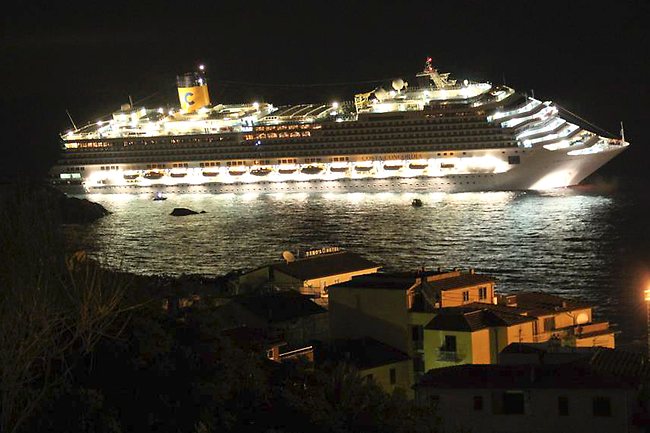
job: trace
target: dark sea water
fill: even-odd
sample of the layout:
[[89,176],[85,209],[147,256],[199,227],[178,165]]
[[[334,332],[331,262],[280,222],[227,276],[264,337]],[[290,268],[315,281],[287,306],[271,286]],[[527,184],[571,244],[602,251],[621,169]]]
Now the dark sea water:
[[[643,289],[650,286],[650,232],[647,215],[650,203],[644,191],[619,188],[614,191],[588,187],[544,192],[501,192],[446,194],[384,193],[317,193],[168,195],[168,200],[155,202],[150,195],[89,195],[85,197],[105,206],[113,213],[90,226],[70,228],[70,233],[76,243],[110,266],[142,274],[188,274],[221,275],[235,269],[251,268],[279,258],[282,251],[334,245],[361,253],[392,270],[426,267],[473,267],[479,272],[494,275],[498,280],[497,289],[502,293],[520,290],[546,291],[579,298],[594,303],[599,317],[617,324],[622,333],[618,339],[619,347],[645,351],[646,331],[646,307],[643,301]],[[175,207],[186,207],[208,213],[184,217],[173,217],[168,214]],[[410,205],[413,198],[420,198],[425,206],[416,209]]]

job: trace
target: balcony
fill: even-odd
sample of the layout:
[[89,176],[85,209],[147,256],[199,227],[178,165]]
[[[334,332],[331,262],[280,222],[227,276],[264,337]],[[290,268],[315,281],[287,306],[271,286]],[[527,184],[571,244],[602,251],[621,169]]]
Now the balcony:
[[458,363],[463,357],[456,351],[452,351],[440,349],[438,351],[437,361],[449,362]]

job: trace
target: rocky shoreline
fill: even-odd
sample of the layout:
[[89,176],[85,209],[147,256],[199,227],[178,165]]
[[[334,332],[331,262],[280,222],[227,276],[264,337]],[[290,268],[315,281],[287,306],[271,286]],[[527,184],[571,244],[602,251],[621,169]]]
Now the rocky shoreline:
[[32,203],[44,212],[44,216],[52,217],[62,224],[85,224],[94,222],[111,213],[101,205],[88,200],[68,196],[64,193],[50,186],[37,183],[8,183],[0,185],[0,210],[9,213],[16,212],[21,206]]

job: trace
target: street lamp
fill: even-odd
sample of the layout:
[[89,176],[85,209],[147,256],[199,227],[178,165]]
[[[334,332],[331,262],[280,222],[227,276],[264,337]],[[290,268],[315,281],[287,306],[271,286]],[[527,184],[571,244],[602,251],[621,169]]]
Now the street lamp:
[[644,299],[646,304],[647,322],[647,328],[648,348],[648,355],[650,358],[650,289],[645,289],[644,292]]

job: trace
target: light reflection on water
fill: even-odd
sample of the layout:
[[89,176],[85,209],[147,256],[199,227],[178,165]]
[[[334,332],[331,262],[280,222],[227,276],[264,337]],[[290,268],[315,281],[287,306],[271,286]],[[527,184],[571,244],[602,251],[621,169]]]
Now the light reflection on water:
[[[385,265],[386,269],[413,269],[421,267],[475,267],[478,272],[493,274],[498,278],[498,289],[503,292],[518,290],[541,290],[577,296],[602,305],[601,311],[622,324],[630,341],[637,337],[642,307],[637,302],[634,285],[638,283],[629,273],[636,272],[624,258],[647,255],[645,242],[636,242],[630,228],[635,222],[628,204],[622,197],[580,194],[572,189],[542,193],[520,192],[495,192],[451,194],[391,192],[369,193],[321,193],[169,194],[167,200],[154,202],[149,194],[91,195],[85,197],[100,203],[114,213],[89,227],[74,227],[75,242],[109,265],[144,274],[192,274],[221,275],[235,269],[251,268],[279,258],[282,251],[329,245],[335,245],[359,252]],[[185,207],[208,213],[184,217],[173,217],[168,214],[175,207]],[[424,204],[420,209],[409,205],[414,198],[420,198]]]

